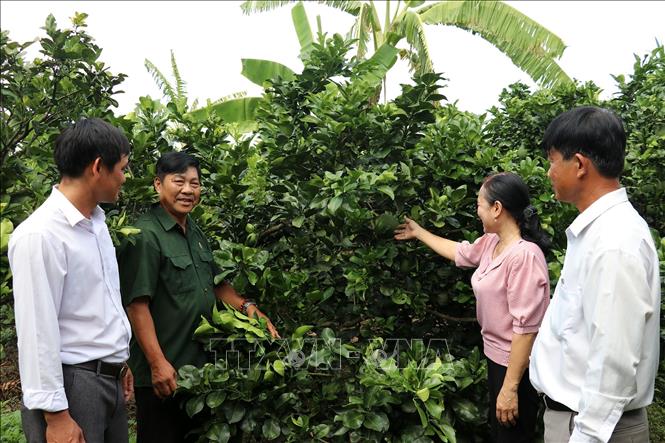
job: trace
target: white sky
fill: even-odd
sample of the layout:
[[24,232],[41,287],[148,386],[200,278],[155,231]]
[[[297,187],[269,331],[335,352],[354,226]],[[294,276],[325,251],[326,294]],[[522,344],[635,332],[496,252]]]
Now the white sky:
[[[10,39],[23,42],[46,34],[41,28],[48,13],[53,13],[59,25],[65,27],[75,11],[88,13],[88,32],[104,50],[101,57],[114,73],[124,72],[128,77],[120,88],[126,92],[117,96],[120,114],[131,111],[141,95],[162,96],[143,64],[147,57],[170,78],[170,49],[174,50],[182,78],[186,81],[189,99],[214,99],[243,90],[250,95],[260,95],[262,89],[241,76],[241,58],[269,59],[282,63],[299,72],[303,66],[298,58],[299,44],[292,24],[289,4],[274,11],[246,16],[240,10],[240,2],[178,2],[130,2],[66,1],[32,2],[3,0],[0,4],[0,28],[10,31]],[[665,1],[593,2],[522,1],[508,3],[560,36],[568,46],[559,64],[572,77],[582,81],[592,80],[604,90],[603,97],[608,97],[617,90],[611,74],[632,74],[635,53],[641,56],[655,48],[656,40],[665,43]],[[481,38],[452,27],[428,26],[426,30],[435,69],[451,80],[443,91],[450,101],[458,100],[459,108],[480,113],[495,104],[502,88],[518,80],[534,86],[528,76],[516,68],[508,58]],[[313,3],[307,3],[306,8],[312,28],[316,30],[316,16],[321,14],[324,32],[346,34],[354,18],[340,11]],[[410,82],[406,62],[399,62],[388,74],[388,99],[398,96],[400,83]],[[378,0],[381,17],[384,5]]]

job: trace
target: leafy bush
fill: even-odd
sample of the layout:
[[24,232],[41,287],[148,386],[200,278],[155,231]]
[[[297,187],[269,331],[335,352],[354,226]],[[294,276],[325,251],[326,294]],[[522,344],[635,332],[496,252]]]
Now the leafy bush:
[[[375,103],[376,85],[362,79],[367,66],[346,57],[351,45],[338,36],[316,43],[302,73],[291,80],[275,80],[266,91],[257,115],[257,131],[243,136],[213,113],[195,118],[183,107],[142,96],[134,112],[116,119],[111,113],[112,95],[124,76],[108,74],[90,37],[83,32],[84,16],[78,15],[71,30],[58,30],[50,17],[47,21],[47,38],[41,40],[43,60],[24,61],[20,46],[2,33],[2,80],[3,96],[2,119],[3,165],[1,295],[3,325],[12,325],[10,274],[5,253],[7,235],[46,197],[56,178],[51,159],[52,140],[62,127],[81,115],[101,116],[124,129],[133,144],[131,172],[118,205],[106,207],[111,232],[116,242],[132,234],[131,221],[155,199],[151,183],[157,157],[163,152],[182,148],[201,159],[204,202],[192,214],[210,238],[221,275],[247,296],[257,299],[287,339],[275,342],[266,337],[260,323],[220,307],[197,331],[219,358],[202,368],[182,367],[179,384],[188,412],[201,420],[201,441],[466,441],[484,441],[487,434],[485,372],[468,271],[460,271],[418,243],[395,243],[391,231],[405,215],[454,240],[471,240],[483,232],[474,211],[477,190],[486,174],[507,169],[523,175],[555,245],[549,260],[552,281],[558,279],[565,245],[564,229],[576,214],[574,209],[553,200],[539,143],[546,125],[557,114],[581,103],[611,106],[624,118],[629,135],[626,182],[633,201],[650,223],[658,240],[661,257],[665,256],[663,186],[664,124],[663,113],[663,47],[636,63],[633,79],[618,78],[622,92],[610,102],[601,102],[594,84],[580,84],[532,92],[522,84],[511,85],[501,94],[500,105],[482,116],[460,111],[440,94],[444,79],[435,73],[420,76],[389,104]],[[11,134],[24,127],[29,133],[14,144]],[[54,105],[69,100],[65,110]]]
[[10,411],[6,409],[4,402],[3,402],[1,410],[0,431],[0,443],[25,443],[26,441],[22,431],[21,422],[21,415],[19,410],[14,411]]

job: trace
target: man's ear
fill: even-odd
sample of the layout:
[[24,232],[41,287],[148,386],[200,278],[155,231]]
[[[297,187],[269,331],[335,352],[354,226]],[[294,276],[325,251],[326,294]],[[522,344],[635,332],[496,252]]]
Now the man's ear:
[[161,189],[161,181],[159,177],[155,177],[153,181],[153,185],[156,192],[159,193],[160,193]]
[[579,153],[577,153],[573,156],[577,166],[577,177],[582,178],[590,173],[590,168],[592,168],[593,164],[589,158]]
[[100,175],[103,164],[101,157],[97,157],[88,167],[91,175],[93,177],[97,177]]

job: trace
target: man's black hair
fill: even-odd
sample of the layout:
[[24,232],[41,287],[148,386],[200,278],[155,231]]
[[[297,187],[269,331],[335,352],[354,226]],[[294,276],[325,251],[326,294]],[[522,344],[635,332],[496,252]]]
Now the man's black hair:
[[562,157],[567,160],[579,153],[589,158],[597,169],[600,174],[608,178],[618,178],[623,171],[625,154],[626,136],[622,122],[612,111],[591,106],[584,106],[575,108],[559,115],[552,121],[546,130],[543,139],[542,147],[547,154],[553,149],[561,153]]
[[121,130],[98,118],[82,118],[62,132],[56,139],[54,153],[54,159],[59,172],[63,176],[74,178],[80,177],[87,166],[94,162],[97,158],[101,158],[103,164],[110,170],[118,163],[123,155],[129,155],[131,146],[127,138]]
[[173,152],[164,153],[158,160],[156,166],[156,174],[162,182],[166,175],[176,173],[183,173],[190,167],[194,167],[200,180],[201,173],[199,161],[192,155],[182,152],[173,151]]

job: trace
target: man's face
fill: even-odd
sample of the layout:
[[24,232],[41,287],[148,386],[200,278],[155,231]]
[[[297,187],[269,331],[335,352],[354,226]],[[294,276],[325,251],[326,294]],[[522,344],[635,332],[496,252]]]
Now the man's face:
[[183,219],[199,202],[201,193],[199,176],[195,167],[189,167],[185,172],[168,174],[162,180],[156,178],[154,184],[159,196],[160,203],[164,209],[177,219]]
[[97,201],[101,202],[108,203],[113,203],[118,200],[122,185],[123,185],[126,179],[125,173],[128,167],[128,155],[122,155],[119,161],[114,165],[112,169],[107,168],[104,164],[100,162],[99,167],[99,180],[96,186],[96,190],[98,195]]
[[550,164],[547,174],[550,180],[557,200],[564,202],[573,203],[576,201],[577,189],[577,180],[579,168],[579,163],[575,155],[567,160],[563,158],[562,154],[556,149],[551,149],[548,154],[548,160]]

